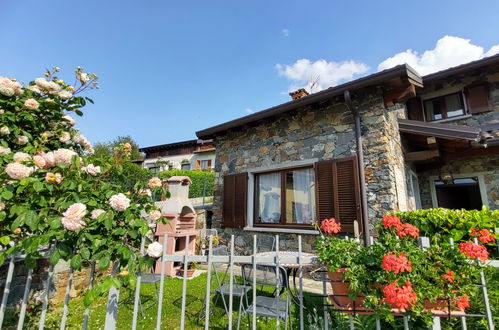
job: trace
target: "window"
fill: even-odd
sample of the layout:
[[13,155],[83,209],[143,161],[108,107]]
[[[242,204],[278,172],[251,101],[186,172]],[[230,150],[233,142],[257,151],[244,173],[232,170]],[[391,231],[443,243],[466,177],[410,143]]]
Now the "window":
[[181,169],[184,170],[190,170],[190,163],[182,163],[181,165]]
[[424,107],[427,121],[434,121],[449,118],[460,116],[465,114],[465,109],[462,94],[461,92],[426,100],[424,102]]
[[152,164],[148,164],[146,165],[147,169],[148,169],[153,173],[155,174],[156,173],[160,172],[160,166],[154,163]]
[[275,224],[286,225],[311,225],[315,220],[315,176],[313,168],[290,169],[267,173],[255,174],[255,225]]
[[200,163],[200,168],[203,169],[207,169],[210,165],[210,161],[208,160],[201,160]]
[[465,177],[461,178],[451,179],[450,181],[434,180],[437,202],[439,207],[454,209],[464,209],[471,210],[475,209],[477,210],[481,209],[483,204],[480,189],[479,181],[478,177]]

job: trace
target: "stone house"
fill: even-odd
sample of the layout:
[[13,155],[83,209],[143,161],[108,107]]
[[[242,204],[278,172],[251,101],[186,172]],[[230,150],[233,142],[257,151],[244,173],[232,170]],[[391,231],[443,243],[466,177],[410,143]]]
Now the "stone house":
[[306,249],[310,250],[317,233],[313,225],[319,220],[334,217],[340,222],[345,233],[367,239],[366,233],[372,232],[373,224],[388,211],[435,207],[463,208],[474,209],[485,205],[499,210],[499,55],[497,55],[422,77],[408,65],[402,65],[309,95],[303,90],[292,94],[292,101],[197,132],[199,139],[213,139],[216,149],[215,171],[217,175],[213,209],[213,228],[223,228],[224,235],[236,234],[236,245],[251,252],[252,235],[258,233],[281,234],[281,249],[297,248],[296,234],[302,234]]
[[145,153],[145,158],[141,161],[140,165],[145,168],[149,169],[155,173],[166,170],[173,169],[191,170],[210,169],[214,167],[215,155],[215,147],[212,140],[196,140],[191,140],[140,148],[139,151]]

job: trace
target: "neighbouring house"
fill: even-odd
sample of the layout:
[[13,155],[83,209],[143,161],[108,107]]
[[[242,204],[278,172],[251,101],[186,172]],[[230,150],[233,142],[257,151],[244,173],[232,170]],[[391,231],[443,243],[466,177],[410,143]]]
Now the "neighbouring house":
[[303,235],[304,246],[310,251],[317,233],[313,225],[319,220],[334,217],[341,223],[344,234],[367,237],[366,233],[373,233],[373,225],[387,211],[435,207],[465,208],[472,209],[485,205],[499,210],[499,55],[480,60],[422,77],[408,65],[402,65],[309,95],[304,89],[291,93],[292,101],[196,132],[199,139],[212,139],[216,147],[216,187],[213,206],[213,228],[224,228],[224,235],[236,234],[236,245],[251,253],[252,236],[257,233],[281,234],[281,248],[297,248],[297,234]]
[[194,170],[209,169],[214,167],[215,159],[215,147],[212,140],[201,140],[191,140],[172,143],[154,146],[140,148],[139,151],[145,153],[144,160],[140,162],[142,167],[150,169],[153,173],[171,169]]

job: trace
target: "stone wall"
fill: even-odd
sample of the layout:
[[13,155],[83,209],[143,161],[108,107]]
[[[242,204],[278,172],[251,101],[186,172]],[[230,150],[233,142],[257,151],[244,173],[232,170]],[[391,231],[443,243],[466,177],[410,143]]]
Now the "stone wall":
[[[217,151],[216,166],[216,186],[213,207],[213,228],[221,228],[223,202],[223,175],[246,172],[250,168],[275,166],[285,162],[316,159],[321,160],[341,158],[356,155],[356,149],[353,116],[343,103],[332,103],[321,107],[310,107],[285,114],[275,118],[260,121],[256,124],[229,131],[215,139]],[[378,220],[386,211],[398,208],[397,191],[402,194],[406,184],[397,186],[395,178],[398,172],[405,176],[397,118],[405,116],[403,107],[385,108],[381,92],[372,90],[355,96],[361,115],[361,123],[364,142],[364,155],[369,211],[369,217],[373,222]],[[236,245],[247,253],[251,253],[252,236],[256,232],[230,229],[225,229],[223,233],[226,239],[230,234],[236,234]],[[281,234],[281,249],[297,249],[296,234]],[[315,235],[303,235],[304,250],[311,250]]]

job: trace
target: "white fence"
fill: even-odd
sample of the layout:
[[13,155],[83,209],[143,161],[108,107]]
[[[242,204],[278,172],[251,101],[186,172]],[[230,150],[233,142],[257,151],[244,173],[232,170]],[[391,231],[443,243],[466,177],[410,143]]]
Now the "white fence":
[[[163,251],[158,293],[156,321],[156,329],[160,330],[163,319],[163,304],[165,288],[165,272],[166,262],[181,262],[184,266],[182,285],[180,324],[180,329],[186,329],[186,306],[188,279],[187,274],[188,265],[193,262],[205,264],[207,268],[206,288],[204,302],[204,320],[203,325],[204,329],[210,329],[211,301],[213,295],[212,276],[216,276],[219,283],[219,279],[214,266],[226,265],[228,280],[227,302],[223,300],[227,312],[228,328],[239,327],[243,310],[239,309],[237,326],[233,317],[235,288],[241,288],[235,282],[235,275],[234,271],[244,264],[251,273],[251,281],[244,282],[247,292],[245,299],[252,302],[244,306],[251,316],[248,326],[253,329],[257,329],[257,311],[262,306],[257,306],[258,285],[261,281],[258,274],[259,266],[264,265],[275,268],[276,279],[275,284],[276,288],[274,292],[278,300],[281,293],[288,301],[290,288],[289,277],[285,284],[277,278],[283,265],[295,265],[294,274],[298,280],[298,284],[294,293],[298,312],[298,324],[293,324],[292,328],[303,330],[305,326],[304,311],[303,294],[304,266],[317,262],[314,257],[302,252],[302,245],[301,236],[298,236],[298,250],[291,255],[279,252],[279,235],[275,236],[275,253],[266,256],[258,254],[259,248],[257,234],[253,238],[253,255],[236,255],[233,235],[227,248],[227,255],[216,255],[212,246],[211,237],[207,255],[189,255],[185,248],[185,254],[173,255],[166,255],[167,245],[163,244]],[[113,286],[109,291],[105,324],[104,329],[109,330],[116,328],[118,316],[119,291]],[[489,329],[494,329],[491,309],[489,303],[485,278],[482,271],[480,286],[482,290],[485,314],[461,315],[462,328],[467,329],[466,317],[485,317]],[[38,326],[40,330],[45,328],[51,283],[53,279],[54,266],[49,266],[45,287],[42,309]],[[327,330],[330,326],[329,313],[334,312],[327,300],[327,279],[324,272],[322,276],[316,276],[316,280],[322,281],[323,317],[322,328]],[[4,319],[16,257],[10,258],[4,292],[0,308],[0,329]],[[17,329],[23,329],[33,273],[29,270],[18,320]],[[135,290],[132,324],[128,325],[134,330],[137,328],[139,309],[142,308],[140,298],[142,278],[143,274],[137,274],[137,283]],[[70,271],[61,318],[60,329],[65,329],[69,311],[69,304],[73,275]],[[82,329],[87,329],[89,324],[90,308],[85,308]],[[276,327],[290,325],[287,318],[276,317]],[[90,287],[92,286],[95,270],[95,263],[90,270]],[[433,329],[440,329],[440,318],[436,317],[434,321]],[[409,329],[409,319],[403,315],[404,329]],[[355,329],[353,319],[350,317],[350,329]],[[381,323],[376,319],[376,328],[381,330]],[[498,261],[494,261],[489,264],[495,267],[499,266]],[[144,238],[140,251],[144,254]],[[277,314],[284,312],[277,307]],[[163,242],[168,242],[166,234]],[[420,238],[420,242],[425,242],[424,238]]]

